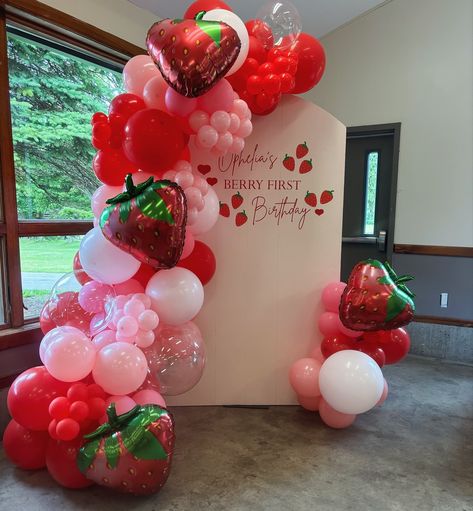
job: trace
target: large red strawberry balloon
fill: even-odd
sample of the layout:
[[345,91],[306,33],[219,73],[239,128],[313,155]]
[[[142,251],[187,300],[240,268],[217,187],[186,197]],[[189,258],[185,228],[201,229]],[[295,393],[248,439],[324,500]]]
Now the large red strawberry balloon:
[[361,331],[392,330],[408,324],[413,318],[415,307],[413,299],[413,295],[404,283],[414,278],[410,276],[398,277],[388,263],[382,263],[376,260],[369,259],[358,263],[352,271],[341,299],[339,313],[342,323],[348,328]]
[[154,24],[148,32],[146,43],[148,52],[158,67],[167,83],[180,94],[187,97],[197,97],[205,93],[216,84],[218,80],[224,77],[238,57],[241,43],[237,33],[233,28],[223,22],[215,21],[206,21],[202,19],[206,11],[200,11],[194,20],[170,19],[165,19]]
[[129,253],[142,262],[157,268],[173,268],[177,263],[182,253],[185,237],[185,228],[187,216],[187,208],[185,195],[183,191],[177,184],[167,180],[155,181],[151,178],[135,187],[132,178],[129,174],[126,179],[126,191],[106,202],[111,205],[104,209],[100,219],[100,226],[105,237],[119,248]]
[[113,402],[107,411],[109,421],[102,425],[94,432],[85,436],[86,442],[80,450],[77,460],[78,468],[89,479],[100,485],[136,495],[144,495],[158,492],[166,481],[169,475],[175,439],[173,418],[168,411],[156,405],[137,406],[125,414],[117,416]]

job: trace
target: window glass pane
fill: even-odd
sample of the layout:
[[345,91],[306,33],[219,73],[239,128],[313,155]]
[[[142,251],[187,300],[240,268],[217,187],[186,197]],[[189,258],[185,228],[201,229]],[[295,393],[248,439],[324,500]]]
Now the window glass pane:
[[0,326],[6,323],[5,319],[6,317],[6,307],[7,305],[5,300],[6,292],[6,271],[5,273],[6,260],[5,256],[6,252],[5,242],[5,238],[0,237],[0,295]]
[[107,111],[108,103],[121,89],[121,75],[115,71],[15,34],[8,33],[8,57],[18,208],[19,219],[91,219],[90,197],[99,184],[91,169],[91,162],[95,153],[90,140],[91,127],[89,122],[94,111]]
[[41,309],[48,297],[55,282],[64,274],[72,271],[72,264],[74,256],[79,247],[82,236],[54,236],[50,237],[28,237],[20,238],[20,256],[21,266],[24,309],[24,319],[30,319],[38,316]]
[[364,227],[363,233],[366,235],[374,235],[376,203],[377,182],[378,168],[378,160],[379,152],[370,152],[367,157],[366,170],[366,179],[365,202]]

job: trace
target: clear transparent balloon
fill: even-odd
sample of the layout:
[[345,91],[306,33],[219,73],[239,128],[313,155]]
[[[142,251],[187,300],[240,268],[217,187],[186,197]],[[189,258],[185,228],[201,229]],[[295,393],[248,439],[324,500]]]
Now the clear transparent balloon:
[[[100,296],[100,305],[97,298],[94,302],[94,311],[84,309],[81,305],[80,294],[83,287],[79,281],[82,273],[87,278],[87,274],[82,270],[77,270],[74,272],[66,273],[56,282],[46,303],[43,310],[42,315],[46,315],[49,320],[56,326],[72,326],[80,330],[89,336],[93,336],[106,329],[111,322],[114,310],[114,305],[116,294],[112,287],[107,287],[107,291]],[[90,282],[85,285],[90,286]]]
[[164,395],[178,395],[187,392],[197,384],[202,376],[206,360],[205,347],[200,330],[192,321],[183,324],[174,326],[170,325],[161,325],[155,330],[156,340],[152,346],[143,350],[147,359],[150,372],[150,379],[158,382],[159,392]]
[[274,45],[284,49],[289,48],[297,39],[302,30],[302,24],[299,12],[295,6],[287,0],[270,2],[263,5],[257,12],[256,18],[265,22],[272,30],[274,41]]

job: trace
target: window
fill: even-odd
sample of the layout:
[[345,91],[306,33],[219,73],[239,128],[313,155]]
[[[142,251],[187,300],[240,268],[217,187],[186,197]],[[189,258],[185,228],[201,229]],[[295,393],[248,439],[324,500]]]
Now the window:
[[367,154],[366,167],[366,181],[365,198],[364,221],[363,235],[373,235],[375,227],[376,202],[377,192],[378,162],[379,152],[371,152]]
[[[72,261],[82,237],[92,226],[92,213],[90,209],[90,197],[99,184],[90,167],[95,152],[90,142],[90,117],[96,111],[107,111],[109,101],[121,91],[121,70],[128,58],[144,51],[135,46],[40,3],[7,0],[6,7],[0,7],[0,144],[1,183],[0,204],[0,349],[14,345],[8,339],[18,338],[17,331],[37,332],[38,315],[55,281],[63,274],[72,270]],[[23,335],[20,343],[31,342],[34,336]]]

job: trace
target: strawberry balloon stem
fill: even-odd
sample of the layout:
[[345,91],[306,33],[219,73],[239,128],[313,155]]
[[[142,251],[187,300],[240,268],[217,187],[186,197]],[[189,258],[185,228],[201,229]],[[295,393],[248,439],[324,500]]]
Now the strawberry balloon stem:
[[207,11],[204,10],[200,11],[196,14],[194,19],[197,20],[203,20],[203,18],[206,13],[206,12]]
[[132,199],[139,196],[145,189],[152,185],[154,181],[154,177],[151,177],[146,181],[135,186],[131,174],[127,174],[125,180],[126,191],[123,192],[114,197],[107,200],[106,203],[111,205],[123,203]]

